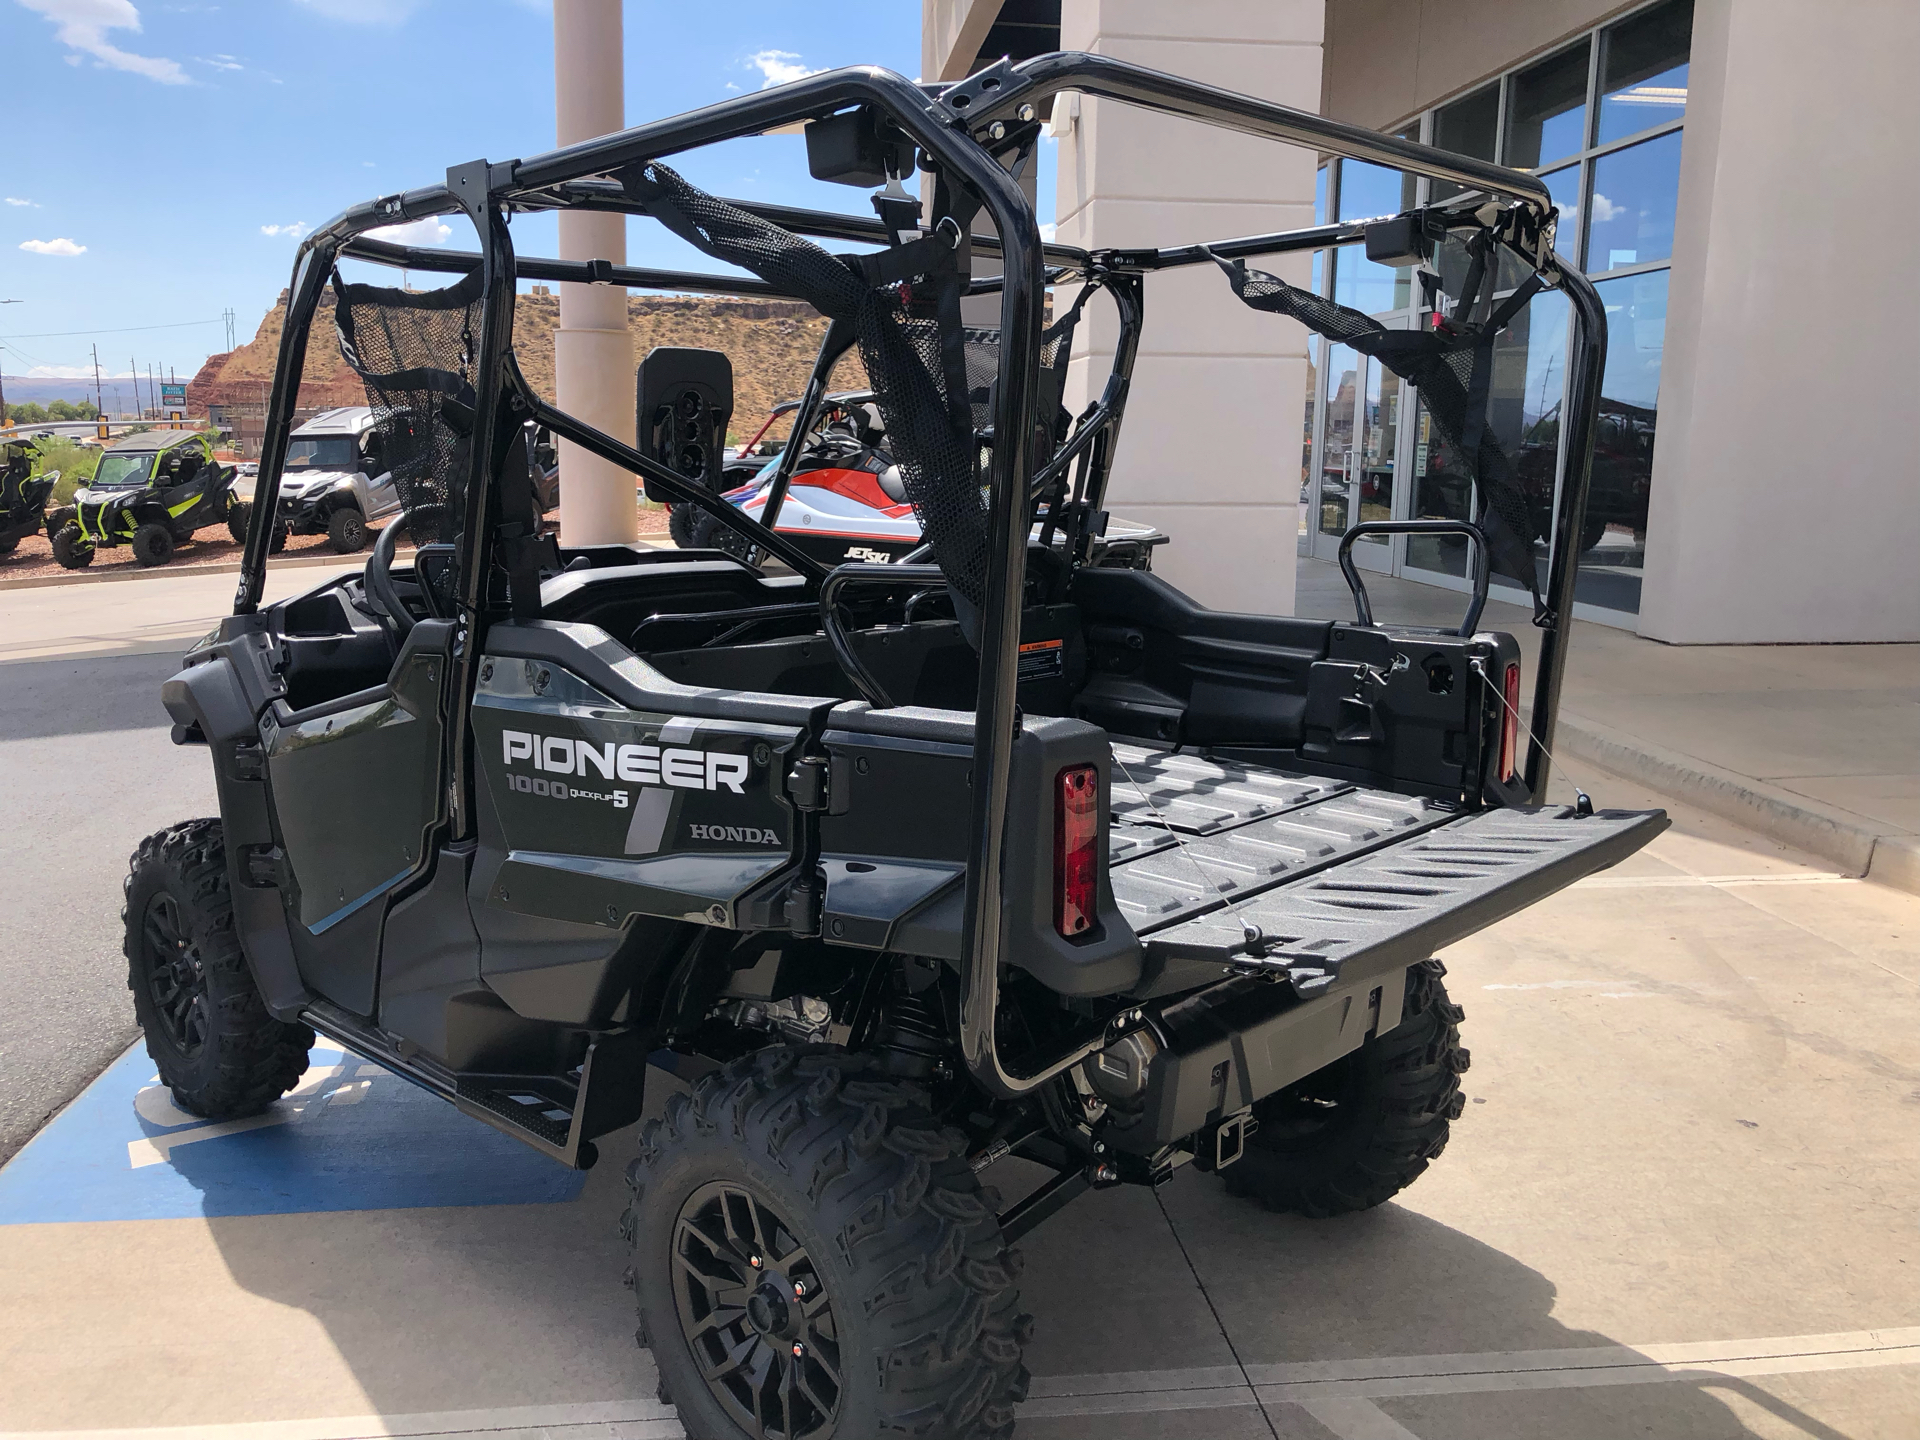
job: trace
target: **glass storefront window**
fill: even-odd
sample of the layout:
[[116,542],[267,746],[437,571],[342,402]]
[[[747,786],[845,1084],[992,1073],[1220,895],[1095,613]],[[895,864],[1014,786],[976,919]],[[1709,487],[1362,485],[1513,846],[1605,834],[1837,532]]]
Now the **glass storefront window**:
[[1577,163],[1540,175],[1541,180],[1546,184],[1558,214],[1555,248],[1576,264],[1580,264],[1580,168]]
[[1605,309],[1608,328],[1608,354],[1602,387],[1585,524],[1579,539],[1581,550],[1578,598],[1615,610],[1638,611],[1639,605],[1656,427],[1669,272],[1658,271],[1605,281],[1596,286]]
[[[1393,215],[1412,208],[1416,202],[1416,177],[1365,162],[1346,160],[1341,162],[1338,197],[1338,219],[1349,220]],[[1335,270],[1336,298],[1341,302],[1370,313],[1403,309],[1411,302],[1411,268],[1383,266],[1365,259],[1364,245],[1341,248]]]
[[1585,269],[1593,274],[1671,258],[1683,132],[1677,131],[1600,157],[1594,160]]
[[1358,353],[1341,344],[1329,348],[1325,367],[1326,403],[1321,462],[1319,531],[1333,537],[1344,534],[1347,527],[1353,465],[1355,401],[1360,360]]
[[[1432,144],[1438,148],[1490,162],[1496,158],[1499,106],[1499,87],[1496,83],[1439,109],[1434,114]],[[1431,184],[1431,198],[1437,202],[1461,193],[1463,187],[1435,179]]]
[[1545,163],[1576,154],[1585,147],[1586,109],[1590,46],[1586,41],[1515,75],[1509,93],[1504,163],[1515,168],[1534,169]]
[[1677,0],[1645,12],[1607,30],[1602,37],[1600,96],[1595,144],[1601,144],[1684,118],[1688,90],[1692,0]]

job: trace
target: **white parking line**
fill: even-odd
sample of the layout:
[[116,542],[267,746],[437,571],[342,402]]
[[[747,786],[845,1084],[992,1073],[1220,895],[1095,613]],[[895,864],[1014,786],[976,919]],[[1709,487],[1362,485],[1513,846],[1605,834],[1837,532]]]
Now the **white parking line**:
[[1671,875],[1591,876],[1574,883],[1573,889],[1613,888],[1663,888],[1734,887],[1785,885],[1854,885],[1866,883],[1861,878],[1826,872],[1702,876],[1681,874]]
[[[1419,1440],[1373,1402],[1383,1398],[1567,1389],[1920,1365],[1920,1326],[1839,1333],[1727,1341],[1322,1361],[1231,1367],[1045,1377],[1037,1379],[1020,1415],[1033,1419],[1233,1408],[1275,1403],[1299,1405],[1342,1440]],[[641,1400],[487,1410],[169,1427],[0,1432],[0,1440],[399,1440],[488,1440],[504,1431],[543,1431],[554,1440],[674,1440],[684,1434],[669,1407]]]

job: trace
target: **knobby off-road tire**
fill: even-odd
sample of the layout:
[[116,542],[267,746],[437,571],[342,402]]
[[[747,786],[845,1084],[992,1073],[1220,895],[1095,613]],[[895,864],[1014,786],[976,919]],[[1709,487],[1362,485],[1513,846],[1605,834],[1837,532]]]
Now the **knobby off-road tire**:
[[238,942],[233,925],[221,821],[203,818],[174,826],[144,839],[132,857],[123,912],[130,989],[150,1057],[181,1108],[214,1120],[257,1114],[298,1083],[315,1037],[311,1028],[277,1021],[266,1010]]
[[130,540],[131,549],[136,562],[143,567],[152,567],[164,564],[172,558],[176,544],[174,532],[168,525],[155,522],[139,526]]
[[1446,1147],[1452,1122],[1465,1105],[1458,1076],[1469,1068],[1470,1053],[1458,1043],[1462,1009],[1449,1001],[1443,982],[1444,964],[1430,959],[1409,968],[1401,1024],[1343,1058],[1254,1105],[1259,1127],[1249,1139],[1243,1158],[1221,1173],[1230,1192],[1258,1200],[1272,1210],[1324,1217],[1367,1209],[1385,1202],[1419,1177]]
[[669,506],[668,527],[669,536],[678,548],[695,548],[693,529],[696,518],[704,513],[695,506],[683,502]]
[[777,1047],[730,1063],[666,1105],[665,1118],[648,1123],[626,1178],[634,1195],[620,1227],[633,1252],[627,1280],[638,1292],[640,1343],[653,1349],[662,1389],[694,1440],[913,1438],[917,1440],[1002,1440],[1030,1381],[1021,1357],[1032,1323],[1018,1308],[1019,1257],[1001,1238],[996,1194],[980,1186],[966,1160],[963,1137],[937,1126],[918,1090],[868,1072],[865,1060],[828,1047]]
[[0,537],[0,555],[10,554],[18,547],[20,536],[15,535],[11,536]]
[[84,538],[77,522],[69,521],[61,526],[52,536],[50,542],[53,558],[64,568],[72,570],[84,568],[92,563],[95,553],[95,546]]
[[349,554],[365,548],[369,534],[365,518],[357,507],[347,506],[335,511],[328,523],[329,545],[336,553]]

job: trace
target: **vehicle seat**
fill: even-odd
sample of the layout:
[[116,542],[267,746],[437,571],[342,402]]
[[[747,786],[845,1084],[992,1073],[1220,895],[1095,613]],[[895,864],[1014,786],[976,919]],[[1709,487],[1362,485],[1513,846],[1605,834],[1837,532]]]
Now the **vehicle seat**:
[[898,464],[890,464],[875,477],[880,488],[894,503],[906,503],[908,498]]

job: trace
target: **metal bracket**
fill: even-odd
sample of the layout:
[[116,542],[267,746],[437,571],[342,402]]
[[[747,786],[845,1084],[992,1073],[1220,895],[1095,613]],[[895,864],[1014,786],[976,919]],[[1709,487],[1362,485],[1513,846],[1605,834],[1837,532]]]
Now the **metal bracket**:
[[1033,87],[1035,82],[1016,74],[1010,60],[1002,59],[940,92],[937,102],[948,115],[950,124],[958,129],[974,126],[980,114],[1002,108],[1008,99]]

